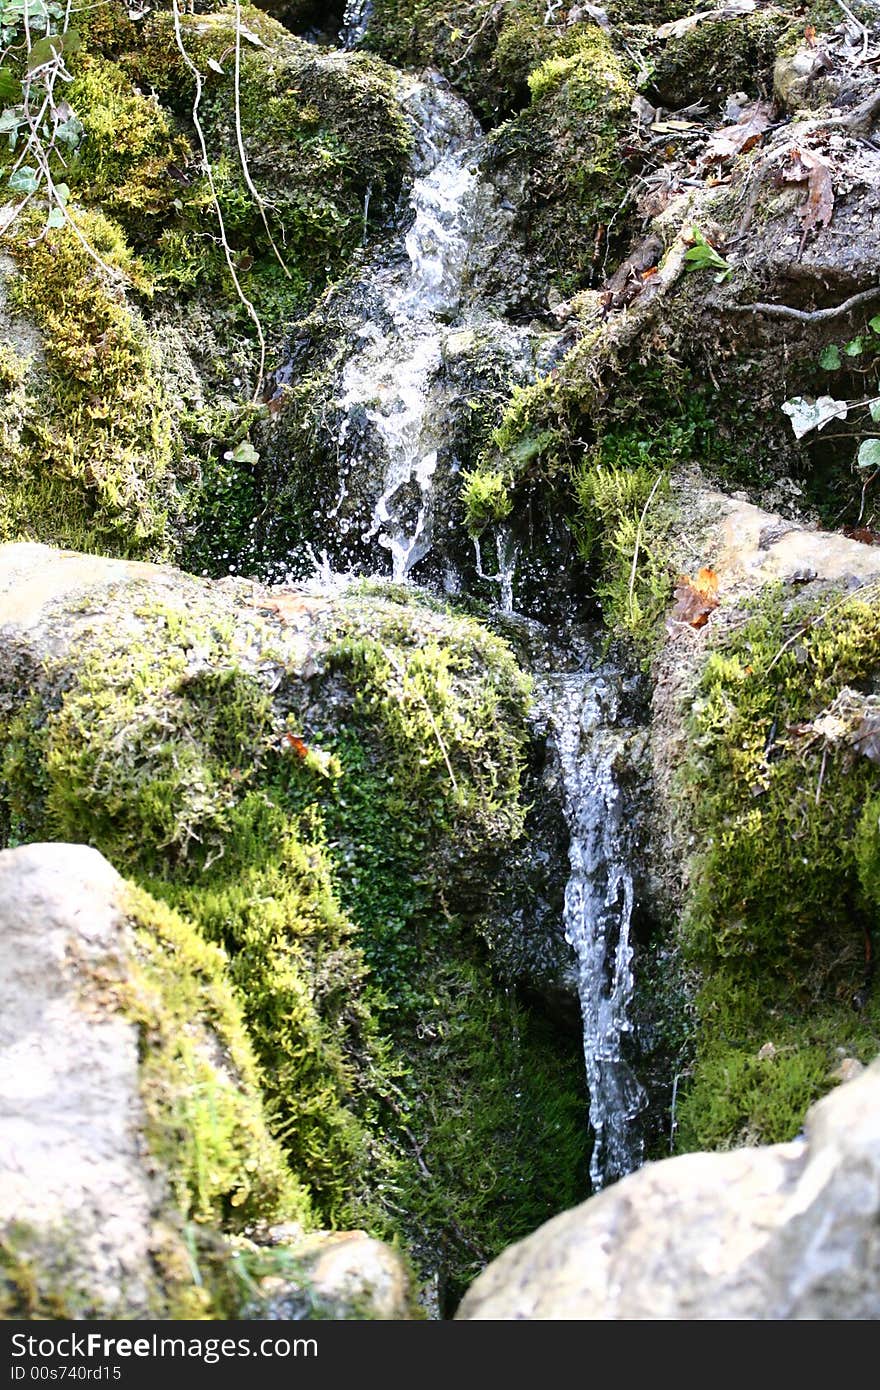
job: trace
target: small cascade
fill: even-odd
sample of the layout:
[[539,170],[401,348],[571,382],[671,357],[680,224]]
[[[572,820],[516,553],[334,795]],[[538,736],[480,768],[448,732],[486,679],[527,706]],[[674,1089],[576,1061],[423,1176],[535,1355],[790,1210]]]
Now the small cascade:
[[364,38],[372,13],[373,7],[372,0],[347,0],[343,14],[342,27],[339,34],[340,46],[345,50],[354,49]]
[[519,556],[519,546],[515,539],[511,528],[502,523],[495,527],[494,533],[497,562],[497,570],[495,574],[486,573],[483,568],[482,557],[482,538],[478,536],[473,539],[475,555],[475,567],[478,578],[483,581],[498,585],[501,612],[511,616],[514,612],[514,595],[513,588]]
[[631,929],[633,898],[631,815],[617,776],[623,763],[626,732],[616,726],[619,696],[611,674],[581,672],[544,678],[540,704],[555,731],[564,787],[564,808],[569,827],[571,874],[565,891],[564,922],[566,938],[574,948],[578,959],[578,984],[583,1022],[590,1123],[595,1136],[590,1175],[594,1191],[639,1167],[643,1154],[642,1140],[635,1119],[646,1104],[646,1095],[623,1055],[625,1039],[632,1029],[629,1013],[633,992]]
[[[390,553],[392,579],[402,582],[433,547],[438,480],[456,466],[449,456],[450,418],[465,407],[443,369],[465,343],[478,337],[486,352],[502,355],[512,377],[527,378],[532,368],[532,336],[528,329],[515,327],[482,306],[472,283],[472,259],[492,236],[500,237],[507,225],[494,191],[480,174],[477,158],[482,133],[468,108],[437,73],[419,79],[407,78],[400,98],[416,137],[410,205],[411,221],[398,253],[373,269],[370,276],[370,306],[338,379],[336,452],[340,462],[338,494],[332,516],[340,515],[340,532],[359,527],[361,544],[375,543]],[[364,515],[364,498],[369,498],[370,512]]]

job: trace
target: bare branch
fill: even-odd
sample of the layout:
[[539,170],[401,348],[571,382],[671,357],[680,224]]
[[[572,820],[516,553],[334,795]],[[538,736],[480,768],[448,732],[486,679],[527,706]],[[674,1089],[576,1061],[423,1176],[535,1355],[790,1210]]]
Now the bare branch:
[[828,321],[845,316],[853,310],[880,297],[880,284],[850,297],[839,305],[812,311],[801,310],[787,305],[756,302],[751,304],[729,306],[729,312],[742,313],[761,313],[770,317],[788,318],[801,322],[816,323]]

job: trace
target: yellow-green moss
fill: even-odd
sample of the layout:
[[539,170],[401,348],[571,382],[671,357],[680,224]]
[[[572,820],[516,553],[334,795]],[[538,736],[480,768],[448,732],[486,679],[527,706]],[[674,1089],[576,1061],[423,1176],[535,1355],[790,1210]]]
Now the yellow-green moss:
[[[681,1140],[687,1147],[791,1138],[809,1104],[827,1088],[836,1057],[847,1053],[866,1060],[880,1048],[880,1006],[875,995],[865,995],[866,935],[877,927],[876,867],[880,859],[880,834],[874,814],[880,782],[877,766],[844,741],[833,743],[806,727],[846,688],[873,689],[880,666],[880,613],[874,588],[848,596],[827,595],[810,603],[776,592],[768,598],[762,611],[721,643],[707,659],[689,728],[691,755],[681,784],[695,842],[685,928],[687,945],[706,979],[697,1001],[700,1020],[695,1072],[681,1112]],[[768,1041],[774,1046],[771,1056],[756,1056]]]
[[260,1089],[261,1078],[245,1028],[240,1005],[233,994],[226,955],[199,935],[189,922],[139,889],[130,887],[126,907],[134,922],[138,968],[128,987],[127,1011],[141,1026],[140,1083],[146,1118],[145,1138],[169,1182],[178,1208],[184,1217],[197,1222],[244,1226],[259,1222],[296,1220],[308,1226],[311,1216],[308,1200],[286,1163],[281,1148],[270,1135]]
[[[12,398],[4,408],[11,447],[1,460],[5,499],[2,539],[25,538],[111,553],[159,555],[168,549],[169,516],[174,512],[172,424],[155,354],[146,327],[68,225],[33,241],[36,222],[24,216],[16,225],[10,240],[20,273],[9,281],[10,297],[41,331],[46,367],[30,377],[5,358],[5,375],[12,378]],[[118,228],[100,213],[73,213],[83,238],[114,273],[137,278],[138,271]]]
[[157,221],[170,216],[184,186],[192,153],[187,141],[173,131],[169,117],[154,98],[136,90],[116,62],[88,55],[77,64],[77,76],[66,92],[67,99],[83,126],[83,140],[67,173],[68,181],[75,185],[77,196],[99,206],[119,222],[136,243],[149,242]]

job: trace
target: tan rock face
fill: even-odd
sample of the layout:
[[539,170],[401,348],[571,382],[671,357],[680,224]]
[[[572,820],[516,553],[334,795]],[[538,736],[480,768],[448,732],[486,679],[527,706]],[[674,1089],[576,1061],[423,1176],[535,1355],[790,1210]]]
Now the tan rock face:
[[411,1317],[412,1299],[409,1275],[399,1253],[363,1231],[319,1232],[290,1238],[289,1244],[302,1275],[297,1282],[269,1276],[260,1285],[261,1317],[273,1320],[287,1320],[302,1317],[303,1290],[307,1291],[310,1314],[335,1319],[405,1320]]
[[157,1193],[138,1138],[142,1120],[138,1083],[137,1028],[112,1007],[112,984],[124,976],[128,941],[124,920],[115,903],[123,881],[97,851],[83,846],[28,845],[0,854],[0,1171],[0,1231],[16,1231],[31,1260],[52,1268],[54,1289],[76,1310],[114,1316],[147,1316],[154,1287],[150,1267],[151,1229]]
[[782,1145],[714,1154],[694,1154],[649,1165],[584,1204],[552,1220],[491,1264],[467,1293],[457,1316],[466,1319],[874,1319],[880,1316],[880,1058],[864,1074],[824,1098],[808,1115],[805,1139]]

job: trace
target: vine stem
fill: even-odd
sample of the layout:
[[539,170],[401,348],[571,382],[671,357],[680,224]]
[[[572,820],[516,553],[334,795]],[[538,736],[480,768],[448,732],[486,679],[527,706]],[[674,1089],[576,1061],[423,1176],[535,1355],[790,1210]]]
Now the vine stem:
[[252,302],[244,292],[235,267],[216,188],[204,130],[199,114],[203,91],[203,77],[184,45],[180,19],[179,0],[172,0],[175,42],[182,59],[193,77],[195,85],[195,93],[191,113],[202,156],[203,165],[207,179],[220,234],[220,239],[230,276],[239,299],[255,326],[260,349],[259,365],[253,397],[254,402],[259,401],[262,391],[266,360],[266,341],[260,318]]

